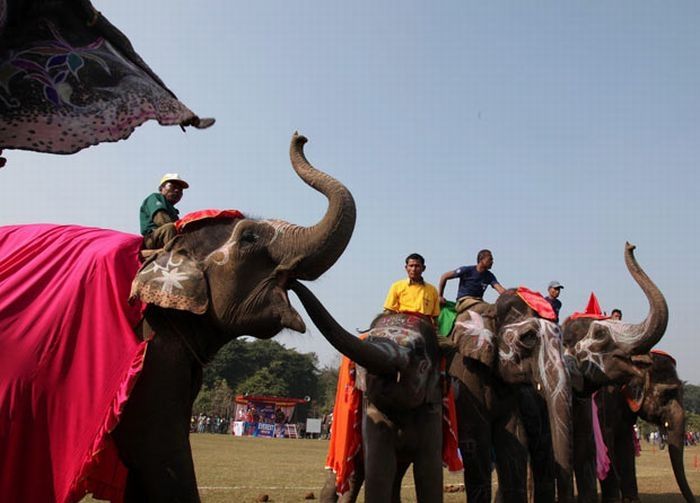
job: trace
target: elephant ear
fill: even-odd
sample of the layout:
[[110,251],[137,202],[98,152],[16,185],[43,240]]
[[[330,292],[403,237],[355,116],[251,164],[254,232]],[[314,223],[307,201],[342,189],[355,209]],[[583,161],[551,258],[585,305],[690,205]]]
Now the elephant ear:
[[188,311],[198,314],[203,314],[208,308],[209,300],[207,282],[198,262],[190,258],[183,249],[163,249],[143,265],[132,282],[131,299],[139,299],[144,302],[162,307]]
[[485,327],[484,320],[479,314],[472,311],[463,311],[458,317],[452,332],[452,340],[457,351],[462,357],[476,360],[490,367],[493,366],[495,359],[495,350],[493,333],[489,329]]

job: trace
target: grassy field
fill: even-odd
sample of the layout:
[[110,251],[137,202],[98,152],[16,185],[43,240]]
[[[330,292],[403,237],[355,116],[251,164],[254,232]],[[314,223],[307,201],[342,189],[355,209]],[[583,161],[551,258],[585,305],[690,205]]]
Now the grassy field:
[[[200,493],[204,503],[253,503],[262,495],[267,495],[270,501],[277,503],[303,502],[305,495],[312,491],[317,500],[325,478],[324,464],[328,441],[315,440],[270,439],[208,434],[192,434],[191,439]],[[653,450],[644,442],[642,456],[637,459],[638,481],[642,503],[684,503],[678,491],[666,451]],[[685,449],[686,474],[695,494],[700,494],[700,446]],[[402,502],[416,502],[410,469],[402,493]],[[445,493],[445,503],[457,502],[465,503],[465,492]],[[445,472],[445,484],[462,484],[462,475]],[[94,501],[87,497],[84,502]]]
[[[317,499],[325,476],[323,468],[328,441],[316,440],[268,439],[205,434],[195,434],[191,437],[201,496],[204,503],[235,502],[255,502],[259,495],[267,494],[272,502],[302,502],[306,493],[313,492]],[[684,501],[678,491],[666,451],[652,451],[648,444],[643,443],[643,454],[637,460],[638,480],[642,501],[646,503],[680,503]],[[696,494],[700,494],[700,467],[695,467],[695,459],[700,463],[700,447],[692,447],[685,450],[686,472],[691,486]],[[412,479],[409,475],[404,481],[403,502],[415,501]],[[462,484],[462,475],[445,472],[445,484]],[[445,494],[445,502],[465,502],[465,493]]]

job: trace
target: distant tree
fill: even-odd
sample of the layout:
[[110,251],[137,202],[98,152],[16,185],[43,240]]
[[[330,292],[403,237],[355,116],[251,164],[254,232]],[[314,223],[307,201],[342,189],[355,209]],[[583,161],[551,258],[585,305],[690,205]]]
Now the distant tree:
[[268,391],[262,394],[274,394],[269,389],[284,390],[276,395],[298,398],[308,396],[314,399],[318,397],[318,359],[314,353],[303,354],[270,340],[246,340],[236,339],[222,348],[212,362],[204,370],[204,384],[211,388],[218,379],[225,379],[236,392],[240,390],[251,392],[252,388],[260,389],[263,382],[269,384]]
[[700,414],[692,412],[686,412],[686,430],[689,431],[696,431],[694,432],[700,431]]
[[326,366],[320,371],[319,378],[319,399],[318,397],[319,411],[322,414],[328,414],[333,409],[334,405],[337,387],[339,363],[334,364],[336,365]]
[[289,395],[289,389],[286,382],[273,373],[270,368],[267,367],[259,370],[249,377],[238,384],[236,390],[236,394],[263,395],[268,395],[285,397]]
[[700,386],[684,383],[683,397],[684,405],[685,409],[692,412],[700,414]]
[[202,413],[209,416],[231,417],[233,413],[233,403],[234,395],[233,391],[225,380],[221,379],[211,388],[203,386],[193,405],[193,412],[196,416]]

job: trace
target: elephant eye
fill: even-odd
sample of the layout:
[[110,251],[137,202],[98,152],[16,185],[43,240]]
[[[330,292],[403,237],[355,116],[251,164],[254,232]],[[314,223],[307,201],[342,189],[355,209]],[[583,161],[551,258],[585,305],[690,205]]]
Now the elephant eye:
[[242,234],[240,238],[240,242],[247,244],[252,244],[257,242],[258,240],[258,236],[251,230],[247,230],[242,233]]

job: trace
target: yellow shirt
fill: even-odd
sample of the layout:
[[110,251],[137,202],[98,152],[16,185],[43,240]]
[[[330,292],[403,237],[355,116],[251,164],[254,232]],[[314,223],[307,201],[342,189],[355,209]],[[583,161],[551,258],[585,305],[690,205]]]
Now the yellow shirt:
[[384,309],[400,312],[413,312],[435,317],[439,315],[439,299],[437,291],[435,287],[427,282],[421,283],[410,283],[408,278],[395,282],[390,288],[384,304]]

